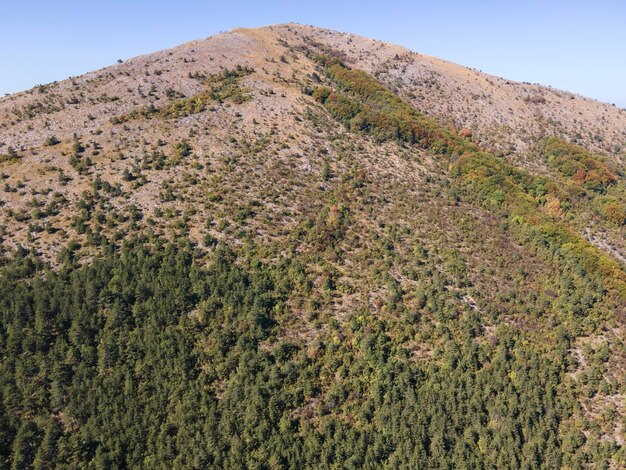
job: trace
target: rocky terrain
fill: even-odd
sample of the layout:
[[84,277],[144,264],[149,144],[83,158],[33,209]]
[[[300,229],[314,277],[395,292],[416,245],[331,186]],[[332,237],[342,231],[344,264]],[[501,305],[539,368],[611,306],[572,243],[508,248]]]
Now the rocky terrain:
[[[300,172],[320,167],[319,149],[311,150],[313,139],[308,121],[296,118],[317,107],[311,98],[302,94],[302,87],[309,85],[316,66],[298,50],[304,47],[319,51],[330,50],[341,53],[349,65],[371,73],[422,112],[456,129],[468,132],[477,143],[538,174],[546,171],[545,162],[537,156],[534,146],[544,136],[558,136],[595,152],[602,152],[622,167],[626,134],[626,110],[554,89],[506,80],[410,51],[403,48],[354,35],[293,24],[272,26],[255,30],[240,29],[134,59],[78,77],[46,85],[0,99],[0,152],[6,154],[11,147],[21,158],[4,164],[5,190],[1,200],[15,212],[30,211],[28,204],[47,204],[57,192],[74,202],[96,173],[105,181],[126,185],[119,176],[148,153],[170,150],[175,143],[187,139],[193,141],[194,154],[198,159],[218,160],[241,152],[241,145],[290,147],[261,150],[261,154],[276,153],[275,163],[296,155]],[[202,79],[239,66],[255,69],[240,81],[251,99],[239,104],[228,102],[212,104],[207,111],[176,120],[136,120],[119,125],[111,124],[115,118],[152,104],[157,106],[198,94],[204,87]],[[180,191],[181,168],[161,173],[141,187],[133,189],[130,201],[149,213],[155,209],[155,195],[168,178]],[[81,138],[93,163],[92,176],[76,175],[68,162],[74,133]],[[28,233],[27,225],[6,217],[0,219],[13,240],[25,243]],[[66,231],[69,213],[60,212],[58,226]],[[47,241],[35,245],[44,252],[55,248]],[[46,140],[52,137],[61,143],[46,147]],[[59,183],[64,178],[71,178],[71,184]],[[619,236],[611,243],[624,245]]]

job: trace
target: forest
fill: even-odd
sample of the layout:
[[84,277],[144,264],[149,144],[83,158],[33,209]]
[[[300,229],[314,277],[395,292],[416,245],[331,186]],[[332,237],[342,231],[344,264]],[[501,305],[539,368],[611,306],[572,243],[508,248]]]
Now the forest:
[[[0,411],[0,457],[7,468],[376,468],[383,466],[394,468],[581,468],[586,462],[606,460],[616,449],[602,441],[591,442],[575,427],[563,425],[576,413],[575,389],[563,386],[569,359],[570,338],[564,329],[557,333],[557,341],[543,352],[529,346],[515,325],[502,325],[485,341],[480,319],[473,310],[457,311],[455,295],[446,289],[446,280],[429,274],[428,262],[415,275],[424,281],[424,302],[439,320],[428,332],[430,343],[439,345],[430,361],[415,361],[397,337],[415,334],[424,325],[408,313],[393,321],[360,311],[345,325],[331,324],[323,337],[306,347],[281,338],[281,325],[289,315],[288,298],[311,287],[295,259],[266,265],[250,254],[242,257],[220,243],[210,255],[202,255],[182,239],[175,243],[139,239],[125,242],[119,256],[104,256],[83,267],[67,265],[54,272],[30,253],[20,250],[3,268],[1,280],[0,385],[3,393]],[[394,308],[403,311],[401,300]]]

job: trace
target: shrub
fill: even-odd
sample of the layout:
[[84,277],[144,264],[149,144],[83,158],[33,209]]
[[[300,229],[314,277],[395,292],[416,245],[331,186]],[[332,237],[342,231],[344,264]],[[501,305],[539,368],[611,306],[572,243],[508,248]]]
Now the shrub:
[[564,176],[583,186],[588,189],[600,192],[603,192],[608,186],[616,183],[617,177],[614,170],[610,168],[606,161],[600,156],[593,155],[584,148],[566,142],[556,137],[550,137],[544,141],[540,147],[540,152],[549,165],[556,169]]
[[61,142],[56,136],[52,135],[52,136],[47,137],[45,141],[44,142],[44,146],[52,146],[56,145]]
[[626,206],[618,201],[613,200],[606,203],[602,206],[602,211],[606,218],[611,222],[617,225],[622,225],[626,224]]
[[5,154],[0,154],[0,163],[6,162],[10,162],[18,159],[19,157],[16,150],[12,147],[10,145],[7,149],[7,153]]
[[173,145],[173,153],[172,164],[178,164],[182,158],[189,156],[192,152],[192,148],[188,141],[184,140]]

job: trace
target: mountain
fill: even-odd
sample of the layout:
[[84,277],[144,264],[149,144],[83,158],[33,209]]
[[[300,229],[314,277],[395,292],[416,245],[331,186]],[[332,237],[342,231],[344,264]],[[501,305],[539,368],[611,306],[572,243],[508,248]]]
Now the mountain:
[[562,91],[499,78],[383,42],[314,27],[290,24],[254,29],[238,29],[0,99],[0,234],[2,241],[0,361],[0,459],[12,468],[328,468],[332,467],[615,468],[625,465],[626,186],[624,176],[626,110]]

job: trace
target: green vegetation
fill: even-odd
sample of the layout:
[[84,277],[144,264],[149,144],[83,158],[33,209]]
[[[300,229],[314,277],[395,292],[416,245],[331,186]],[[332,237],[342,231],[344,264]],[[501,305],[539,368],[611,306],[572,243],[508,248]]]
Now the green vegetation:
[[614,197],[607,197],[602,199],[602,211],[604,216],[611,222],[617,225],[621,226],[626,224],[626,205],[621,198],[621,200]]
[[52,135],[52,136],[47,137],[45,141],[44,142],[44,146],[53,146],[58,144],[61,142],[56,136]]
[[612,225],[621,226],[626,223],[626,184],[622,170],[615,165],[610,165],[605,157],[593,154],[581,147],[563,141],[555,137],[551,137],[541,142],[538,147],[539,155],[548,163],[549,167],[557,171],[555,178],[560,181],[561,190],[559,196],[570,207],[579,213],[576,219],[584,220],[590,217],[600,217]]
[[451,156],[458,156],[475,148],[462,138],[443,128],[432,120],[425,117],[390,91],[373,77],[362,71],[349,69],[334,59],[318,58],[320,62],[327,65],[327,74],[337,86],[340,91],[336,92],[324,87],[317,87],[313,92],[313,97],[325,105],[331,114],[354,131],[361,131],[369,133],[378,141],[394,139],[413,144],[440,154]]
[[586,150],[578,146],[565,142],[557,137],[552,137],[545,140],[541,146],[541,153],[548,164],[557,169],[563,175],[591,190],[601,192],[605,191],[608,186],[616,183],[617,177],[614,170],[609,167],[604,159],[598,156],[595,156]]
[[[535,352],[514,325],[502,325],[486,341],[478,315],[470,309],[456,310],[455,294],[445,287],[446,280],[427,274],[435,266],[425,265],[415,274],[424,280],[424,304],[439,320],[427,327],[412,316],[379,318],[366,311],[356,312],[347,325],[330,324],[327,333],[309,347],[281,339],[279,333],[289,317],[289,298],[309,292],[310,285],[296,260],[263,265],[252,252],[242,258],[221,244],[204,261],[186,241],[164,245],[155,240],[137,240],[126,243],[119,254],[96,259],[88,266],[50,271],[30,253],[18,251],[1,274],[0,383],[4,394],[0,414],[0,457],[4,466],[15,468],[316,468],[428,467],[515,468],[557,468],[567,465],[579,468],[585,462],[607,461],[616,449],[589,439],[564,424],[578,409],[571,389],[564,386],[570,338],[559,332],[549,354]],[[415,336],[436,346],[432,361],[416,360],[397,337]],[[397,300],[394,312],[405,309]]]
[[20,158],[16,150],[12,147],[8,147],[7,152],[6,154],[0,154],[0,163],[9,162],[13,162]]
[[69,159],[69,164],[80,174],[85,174],[88,170],[92,163],[91,159],[87,156],[83,155],[85,151],[85,148],[82,143],[78,136],[75,133],[73,137],[72,152]]
[[571,259],[583,268],[597,276],[605,285],[606,289],[614,289],[622,298],[626,299],[626,274],[618,262],[591,245],[565,225],[541,211],[535,196],[544,186],[544,182],[518,170],[488,154],[479,153],[464,156],[455,164],[454,175],[458,178],[457,182],[469,198],[497,211],[510,220],[522,239],[531,243],[546,257],[550,257],[555,250],[564,256]]
[[173,164],[177,164],[181,159],[190,155],[192,151],[192,148],[188,141],[184,140],[173,145]]
[[[556,249],[602,279],[607,289],[613,289],[626,300],[626,274],[618,262],[591,245],[561,222],[556,221],[540,210],[538,200],[545,193],[546,182],[535,177],[478,148],[431,119],[426,117],[396,96],[373,77],[362,71],[349,69],[335,58],[321,57],[317,60],[325,66],[328,77],[342,92],[335,92],[326,88],[313,90],[313,94],[333,115],[353,129],[368,133],[378,140],[396,139],[411,144],[416,144],[437,154],[447,155],[450,159],[454,181],[465,196],[506,217],[517,226],[520,239],[535,238],[534,245],[547,247],[542,253],[547,257]],[[615,176],[599,159],[590,156],[577,147],[568,145],[556,139],[549,139],[544,147],[547,158],[565,174],[572,176],[586,186],[599,190],[616,181]],[[619,219],[619,209],[609,209],[614,218]]]
[[236,104],[240,104],[250,99],[250,95],[239,86],[239,79],[254,72],[251,68],[238,66],[233,70],[225,70],[221,73],[203,80],[208,89],[192,97],[177,99],[160,108],[155,107],[152,103],[147,106],[122,116],[112,118],[112,124],[119,124],[130,120],[142,118],[149,119],[153,118],[168,119],[177,119],[205,111],[211,103],[220,103],[229,100]]

